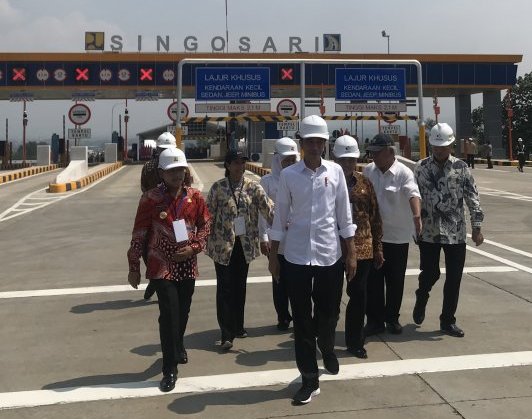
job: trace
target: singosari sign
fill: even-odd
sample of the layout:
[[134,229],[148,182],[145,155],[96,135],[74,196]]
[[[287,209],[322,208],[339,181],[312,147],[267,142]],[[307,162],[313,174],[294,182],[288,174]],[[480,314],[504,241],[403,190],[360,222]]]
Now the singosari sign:
[[320,46],[323,52],[341,51],[341,34],[327,34],[303,39],[299,36],[290,36],[282,40],[278,37],[268,36],[262,39],[253,39],[249,36],[240,36],[235,44],[227,45],[227,40],[222,36],[215,36],[210,39],[201,39],[194,35],[188,35],[181,38],[172,38],[168,35],[156,35],[152,37],[146,37],[138,34],[135,40],[126,39],[121,35],[115,34],[110,36],[110,41],[108,45],[105,44],[105,32],[85,32],[85,50],[105,50],[107,45],[108,50],[117,52],[128,51],[143,51],[147,48],[159,52],[181,51],[188,52],[226,52],[229,48],[230,52],[253,52],[274,53],[278,52],[278,48],[287,48],[290,53],[305,52],[320,52]]

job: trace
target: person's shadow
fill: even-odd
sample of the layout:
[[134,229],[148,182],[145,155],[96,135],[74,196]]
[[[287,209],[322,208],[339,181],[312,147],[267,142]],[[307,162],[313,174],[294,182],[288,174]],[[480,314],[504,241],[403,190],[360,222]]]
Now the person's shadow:
[[212,392],[187,395],[176,399],[168,405],[168,409],[173,412],[182,415],[199,413],[205,410],[207,406],[219,406],[252,405],[269,401],[285,399],[290,400],[293,395],[297,390],[298,384],[294,381],[286,387],[279,390],[258,389],[246,390],[245,389],[217,392]]
[[118,300],[102,302],[94,303],[83,304],[75,306],[71,308],[70,312],[76,314],[86,314],[91,313],[96,311],[111,310],[118,310],[135,308],[140,307],[144,307],[150,305],[157,304],[157,301],[147,301],[143,299],[134,300],[130,299],[128,300]]
[[101,385],[114,385],[125,384],[133,382],[141,383],[146,382],[147,386],[151,387],[153,384],[146,381],[158,375],[161,373],[162,365],[162,361],[160,358],[143,371],[139,372],[96,375],[75,378],[58,382],[48,384],[42,387],[42,389],[52,389],[58,391],[69,391],[69,387],[83,387]]

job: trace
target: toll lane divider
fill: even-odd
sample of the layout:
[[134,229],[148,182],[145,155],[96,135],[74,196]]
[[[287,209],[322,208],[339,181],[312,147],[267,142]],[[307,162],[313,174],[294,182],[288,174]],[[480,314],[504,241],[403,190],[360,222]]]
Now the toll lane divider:
[[251,163],[247,162],[245,165],[245,169],[250,171],[262,177],[263,176],[269,174],[272,170],[268,168],[265,168],[255,163]]
[[123,164],[123,162],[117,162],[113,164],[95,172],[76,181],[65,183],[55,184],[53,183],[49,184],[49,188],[46,192],[54,193],[58,193],[65,192],[81,188],[105,176],[121,167]]
[[50,164],[52,165],[40,166],[36,166],[25,168],[27,169],[18,170],[12,173],[0,174],[0,184],[8,182],[30,176],[37,174],[46,172],[58,169],[61,166],[57,164]]

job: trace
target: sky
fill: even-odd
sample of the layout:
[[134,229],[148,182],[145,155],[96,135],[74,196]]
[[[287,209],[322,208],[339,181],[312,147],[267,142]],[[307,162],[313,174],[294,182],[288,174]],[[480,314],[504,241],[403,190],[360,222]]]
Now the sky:
[[[524,55],[518,69],[518,76],[530,72],[532,67],[532,25],[528,22],[532,11],[532,2],[524,0],[497,1],[493,0],[407,0],[402,4],[389,0],[379,2],[335,0],[272,0],[268,2],[253,0],[228,0],[229,52],[238,52],[238,40],[242,35],[251,38],[251,52],[260,52],[268,36],[272,36],[279,52],[288,52],[288,36],[301,36],[303,49],[314,50],[314,37],[327,33],[342,34],[342,53],[386,53],[388,41],[380,34],[383,29],[390,35],[390,52],[405,54],[435,53],[440,54],[511,54]],[[84,52],[84,31],[104,31],[106,36],[106,50],[110,50],[110,36],[121,35],[125,51],[137,51],[137,36],[143,36],[143,52],[156,52],[156,35],[170,37],[170,52],[184,52],[183,41],[187,35],[197,36],[200,52],[211,52],[210,41],[215,36],[225,37],[225,0],[170,1],[150,0],[145,2],[124,0],[0,0],[0,52]],[[27,140],[47,140],[54,133],[62,133],[62,118],[72,105],[72,101],[38,101],[28,103],[29,122],[27,129]],[[129,102],[129,136],[153,127],[169,123],[166,112],[170,99],[156,102]],[[91,127],[93,138],[108,141],[112,127],[117,130],[119,113],[123,112],[123,101],[102,100],[88,103],[92,112],[92,119],[85,127]],[[22,103],[0,101],[0,126],[8,117],[11,139],[19,142],[22,135]],[[454,124],[454,99],[440,99],[440,120]],[[481,104],[480,94],[473,97],[473,108]],[[425,109],[431,110],[432,100],[426,98]],[[4,129],[0,129],[0,139],[4,139]],[[374,128],[367,126],[367,134]],[[271,100],[273,109],[277,100]],[[332,108],[332,100],[327,103]]]

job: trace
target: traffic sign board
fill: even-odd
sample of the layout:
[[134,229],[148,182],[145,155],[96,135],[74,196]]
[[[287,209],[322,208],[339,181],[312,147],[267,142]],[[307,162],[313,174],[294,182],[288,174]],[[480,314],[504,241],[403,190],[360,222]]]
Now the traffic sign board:
[[373,100],[406,100],[406,95],[405,70],[396,68],[378,68],[374,69],[362,68],[336,68],[336,100],[358,100],[362,101]]
[[76,125],[84,125],[89,121],[91,116],[91,112],[88,106],[84,104],[74,104],[70,109],[68,115],[71,122]]
[[196,70],[196,100],[206,101],[219,100],[270,100],[270,69],[267,67],[198,67]]
[[277,113],[282,116],[295,116],[297,112],[297,107],[295,102],[289,99],[283,99],[278,103],[277,108]]
[[401,131],[400,130],[400,126],[398,125],[383,125],[385,126],[381,126],[381,131],[383,134],[392,135],[399,135]]
[[91,129],[89,128],[79,128],[73,129],[69,128],[68,131],[68,138],[71,139],[87,139],[91,138]]
[[268,112],[272,109],[270,103],[240,103],[236,104],[232,103],[211,103],[201,104],[195,104],[195,113],[217,113],[240,112]]
[[[167,114],[170,119],[175,122],[177,118],[176,119],[177,105],[177,101],[173,101],[168,107],[167,110]],[[186,118],[187,118],[189,114],[189,110],[187,105],[183,102],[181,102],[181,110],[180,115],[181,119]]]
[[[167,128],[167,132],[169,132],[174,135],[175,135],[176,130],[176,126],[174,125],[168,125]],[[188,136],[188,126],[186,125],[182,125],[181,128],[181,134],[186,136],[187,134]]]
[[397,112],[406,111],[407,103],[335,103],[335,111],[338,112]]
[[277,122],[277,130],[280,131],[297,131],[298,127],[298,121],[296,120],[288,120],[286,121],[281,121]]

